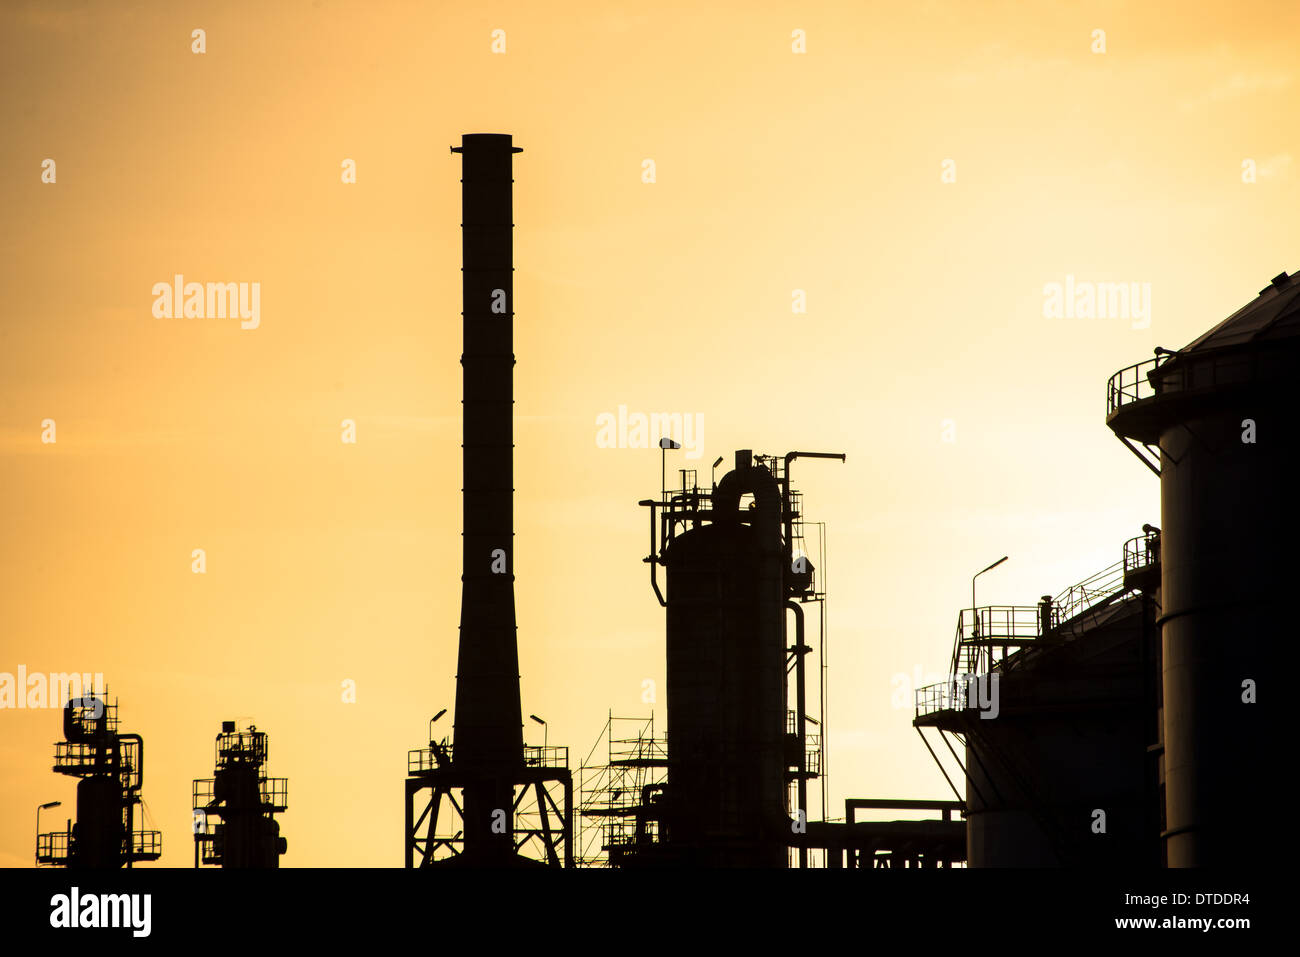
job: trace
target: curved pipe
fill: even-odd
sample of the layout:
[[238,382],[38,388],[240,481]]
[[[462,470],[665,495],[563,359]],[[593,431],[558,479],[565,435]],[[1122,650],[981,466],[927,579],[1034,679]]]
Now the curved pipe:
[[[764,737],[774,735],[774,739],[765,741],[769,774],[781,776],[781,793],[784,793],[785,755],[784,619],[782,610],[785,580],[782,565],[782,497],[778,481],[766,467],[744,462],[746,454],[737,454],[737,467],[719,481],[713,495],[714,521],[720,523],[737,523],[741,521],[740,500],[744,493],[754,494],[755,512],[751,521],[759,540],[759,584],[760,620],[765,623],[756,638],[758,654],[780,654],[782,687],[771,692],[781,700],[781,714],[773,716]],[[762,813],[763,839],[787,847],[793,842],[792,821],[782,801],[781,805],[768,807]]]
[[754,494],[757,514],[753,524],[763,526],[767,529],[780,529],[781,495],[776,479],[767,469],[761,466],[750,465],[738,468],[726,474],[718,484],[713,495],[714,521],[740,521],[739,505],[741,496],[747,492]]

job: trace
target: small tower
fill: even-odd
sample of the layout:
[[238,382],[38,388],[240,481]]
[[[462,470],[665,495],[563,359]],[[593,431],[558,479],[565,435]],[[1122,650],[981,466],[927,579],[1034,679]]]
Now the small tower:
[[106,690],[70,699],[63,712],[64,741],[56,744],[54,772],[77,777],[76,823],[70,822],[64,831],[37,834],[37,863],[74,868],[107,869],[132,866],[134,862],[157,860],[161,853],[161,831],[135,831],[135,808],[140,805],[143,776],[143,738],[138,734],[120,734],[116,703],[109,704]]
[[268,757],[268,736],[249,723],[247,729],[238,729],[235,721],[223,721],[221,732],[216,738],[215,778],[193,780],[193,808],[196,868],[205,865],[239,868],[276,868],[288,846],[273,815],[287,809],[287,778],[267,778],[265,767]]

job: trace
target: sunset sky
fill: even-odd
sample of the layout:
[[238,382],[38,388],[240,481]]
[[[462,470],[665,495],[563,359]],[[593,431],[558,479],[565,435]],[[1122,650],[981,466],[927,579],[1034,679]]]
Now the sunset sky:
[[[1300,264],[1295,3],[529,3],[5,2],[0,13],[0,672],[103,672],[124,726],[145,736],[147,824],[163,831],[163,866],[191,864],[190,780],[211,776],[220,721],[249,718],[270,735],[270,774],[290,779],[284,866],[400,866],[406,750],[426,745],[428,718],[454,701],[460,565],[460,158],[447,151],[465,132],[511,133],[515,143],[515,568],[524,713],[541,715],[576,767],[613,713],[644,715],[643,680],[664,681],[664,617],[648,584],[646,510],[660,483],[658,448],[603,448],[597,440],[601,414],[677,412],[702,422],[702,454],[667,462],[701,471],[738,448],[847,452],[847,463],[799,462],[808,520],[827,522],[830,639],[829,792],[835,816],[846,797],[951,798],[890,679],[945,670],[972,574],[1005,554],[1011,560],[980,579],[979,603],[1031,604],[1120,559],[1122,542],[1159,518],[1158,482],[1104,426],[1106,380],[1119,369],[1190,341]],[[51,773],[59,710],[0,709],[0,866],[32,864],[36,805],[62,799],[41,826],[58,829],[74,808],[76,780]],[[260,320],[155,318],[153,286],[180,273],[189,281],[260,283]],[[1069,282],[1150,284],[1150,317],[1045,318],[1046,286]],[[192,573],[192,550],[206,550],[206,574]],[[356,444],[341,442],[342,420],[356,421]]]

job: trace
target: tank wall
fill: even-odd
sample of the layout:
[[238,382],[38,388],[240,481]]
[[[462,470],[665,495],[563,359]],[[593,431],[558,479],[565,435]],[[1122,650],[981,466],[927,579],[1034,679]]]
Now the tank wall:
[[1038,656],[1032,665],[999,676],[997,717],[981,718],[978,711],[966,712],[968,840],[968,860],[970,867],[1115,866],[1145,867],[1158,865],[1158,843],[1150,825],[1159,799],[1155,789],[1151,705],[1142,675],[1156,666],[1142,656],[1143,618],[1154,615],[1154,609],[1135,598],[1116,620]]
[[[1278,399],[1265,397],[1166,428],[1161,436],[1162,560],[1163,619],[1162,627],[1167,857],[1172,867],[1254,864],[1262,857],[1262,797],[1265,781],[1267,728],[1257,705],[1243,702],[1243,681],[1261,682],[1267,674],[1288,674],[1292,655],[1268,654],[1269,646],[1281,640],[1282,596],[1293,587],[1297,561],[1295,554],[1296,435],[1291,412],[1284,414]],[[1256,422],[1256,443],[1242,442],[1244,418]]]
[[669,840],[692,850],[698,863],[729,866],[784,866],[785,846],[772,838],[772,823],[786,801],[782,745],[785,719],[784,650],[780,641],[780,619],[765,623],[764,616],[780,615],[780,595],[764,596],[763,560],[757,548],[757,533],[749,525],[705,525],[678,538],[670,548],[667,566],[667,684],[670,815]]
[[75,866],[93,868],[114,868],[123,865],[121,850],[124,834],[122,816],[121,787],[112,776],[96,776],[82,779],[77,783],[77,815],[74,830],[76,845]]

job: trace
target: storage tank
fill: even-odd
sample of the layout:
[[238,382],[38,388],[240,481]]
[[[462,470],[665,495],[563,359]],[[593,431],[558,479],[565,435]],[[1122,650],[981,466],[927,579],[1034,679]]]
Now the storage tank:
[[[737,453],[737,468],[720,482],[714,495],[714,521],[681,534],[666,547],[662,556],[667,572],[667,674],[669,806],[665,837],[684,863],[700,866],[784,867],[788,834],[783,743],[786,699],[781,567],[780,496],[775,479],[766,468],[752,465],[749,453]],[[741,498],[753,493],[755,508],[741,512]]]
[[75,865],[86,868],[102,869],[119,867],[123,858],[123,845],[126,835],[123,819],[122,790],[119,781],[108,773],[84,778],[77,783],[76,792],[77,819],[74,826],[75,848]]
[[1159,463],[1163,538],[1161,626],[1167,862],[1172,867],[1256,865],[1265,852],[1265,801],[1270,800],[1271,728],[1257,703],[1260,695],[1280,695],[1278,682],[1261,689],[1267,677],[1288,676],[1291,656],[1275,652],[1293,630],[1282,604],[1296,573],[1297,402],[1293,393],[1300,370],[1300,281],[1282,272],[1249,304],[1175,354],[1158,350],[1157,358],[1117,373],[1108,384],[1108,425],[1131,447],[1140,442]]

